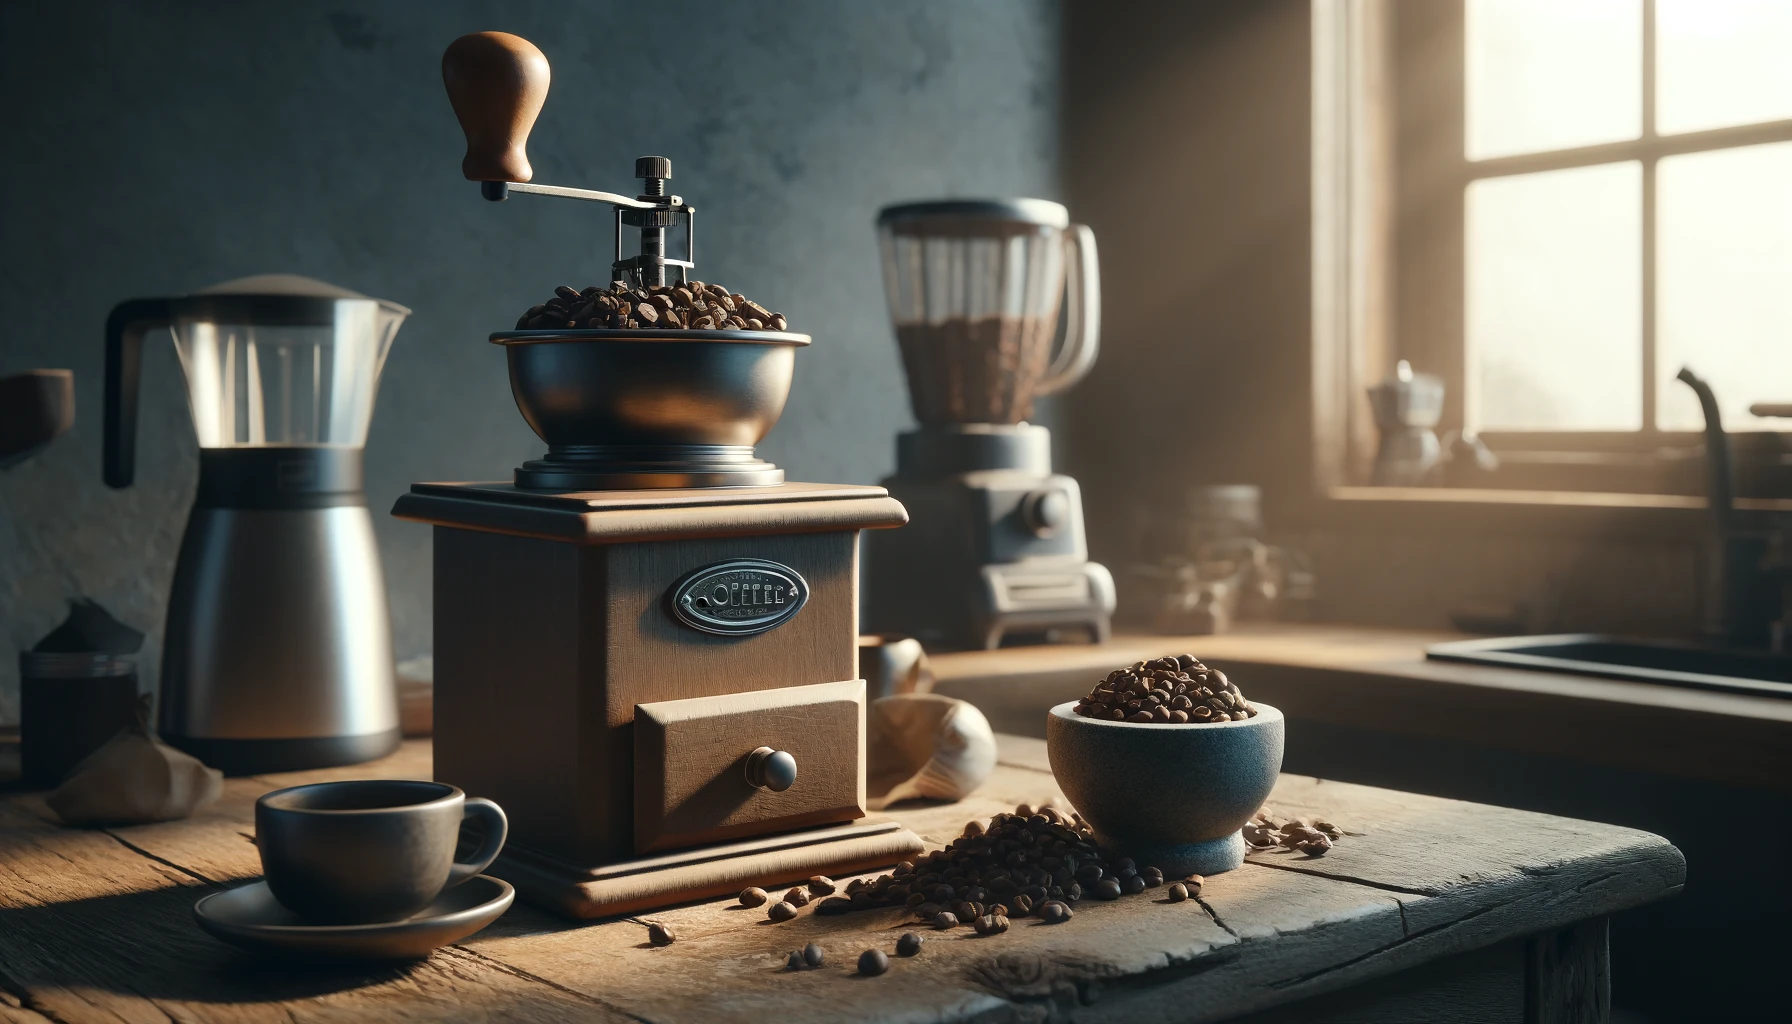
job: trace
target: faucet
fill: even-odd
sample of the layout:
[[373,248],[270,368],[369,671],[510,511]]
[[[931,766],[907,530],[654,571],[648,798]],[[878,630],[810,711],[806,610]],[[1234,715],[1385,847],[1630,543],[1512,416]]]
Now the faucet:
[[[1704,417],[1706,480],[1708,522],[1705,544],[1702,633],[1710,640],[1730,644],[1761,644],[1769,641],[1769,621],[1780,618],[1772,612],[1779,596],[1776,587],[1769,588],[1768,537],[1739,531],[1734,506],[1734,482],[1731,449],[1713,389],[1686,366],[1675,377],[1689,386],[1698,398]],[[1781,641],[1785,632],[1776,621],[1771,637]]]

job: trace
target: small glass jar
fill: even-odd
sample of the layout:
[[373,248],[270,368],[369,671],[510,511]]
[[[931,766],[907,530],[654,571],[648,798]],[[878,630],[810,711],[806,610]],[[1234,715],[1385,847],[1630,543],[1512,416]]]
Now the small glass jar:
[[24,779],[32,787],[49,788],[59,785],[74,766],[136,720],[138,712],[138,681],[134,657],[96,653],[20,653],[21,696],[21,766]]

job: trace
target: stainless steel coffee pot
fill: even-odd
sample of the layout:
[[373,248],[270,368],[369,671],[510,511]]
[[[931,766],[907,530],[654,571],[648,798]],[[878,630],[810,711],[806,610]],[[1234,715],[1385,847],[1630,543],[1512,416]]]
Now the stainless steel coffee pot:
[[310,279],[286,274],[236,280],[182,297],[127,300],[112,311],[107,322],[104,469],[106,483],[118,489],[132,484],[142,343],[149,330],[169,329],[184,371],[202,459],[199,484],[177,559],[165,630],[158,721],[163,739],[230,774],[296,770],[367,761],[394,750],[400,737],[386,593],[363,484],[362,454],[384,358],[409,309]]

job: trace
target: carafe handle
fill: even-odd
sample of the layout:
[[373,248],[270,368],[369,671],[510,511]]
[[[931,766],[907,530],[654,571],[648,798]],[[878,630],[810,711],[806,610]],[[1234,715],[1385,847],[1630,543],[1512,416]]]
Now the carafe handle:
[[1037,389],[1036,394],[1042,396],[1058,393],[1067,389],[1082,379],[1093,366],[1099,351],[1100,314],[1100,286],[1097,248],[1092,230],[1084,224],[1071,224],[1063,237],[1066,248],[1066,335],[1056,357]]
[[114,488],[128,487],[133,483],[143,337],[148,330],[172,325],[172,316],[168,299],[133,299],[120,304],[112,310],[107,320],[106,335],[104,400],[103,471],[105,483]]

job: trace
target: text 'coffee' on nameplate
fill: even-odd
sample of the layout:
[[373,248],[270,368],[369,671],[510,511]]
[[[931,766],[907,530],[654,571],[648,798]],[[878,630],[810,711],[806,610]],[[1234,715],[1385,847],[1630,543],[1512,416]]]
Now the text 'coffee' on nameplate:
[[670,592],[671,611],[682,624],[707,633],[729,636],[743,636],[766,632],[793,617],[808,599],[808,583],[793,569],[778,562],[756,559],[737,559],[705,566],[684,577]]

